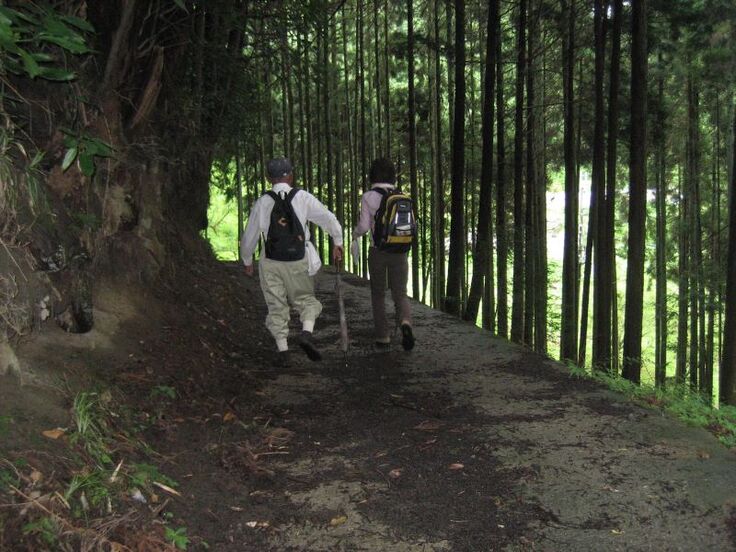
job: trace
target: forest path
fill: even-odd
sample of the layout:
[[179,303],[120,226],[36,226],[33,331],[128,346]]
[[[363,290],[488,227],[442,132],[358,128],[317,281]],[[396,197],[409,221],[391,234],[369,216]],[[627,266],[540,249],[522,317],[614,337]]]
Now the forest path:
[[[115,461],[154,463],[178,484],[179,494],[160,496],[157,508],[133,504],[128,495],[115,498],[115,511],[157,512],[153,525],[128,528],[126,543],[166,525],[185,528],[192,551],[555,551],[736,550],[736,457],[705,430],[689,427],[657,410],[637,406],[591,381],[572,377],[557,363],[423,305],[413,304],[417,347],[405,353],[396,340],[390,353],[374,352],[368,283],[346,275],[344,289],[351,344],[347,367],[340,348],[334,273],[324,269],[316,279],[318,295],[325,307],[314,335],[326,359],[314,364],[295,350],[292,368],[274,368],[274,345],[263,324],[266,311],[257,278],[247,278],[239,264],[216,262],[207,255],[190,255],[167,286],[145,290],[101,282],[96,293],[94,329],[87,334],[70,335],[51,324],[20,347],[19,358],[33,373],[62,378],[82,390],[106,381],[125,410],[137,418],[141,437],[156,453],[145,459],[124,446],[116,448]],[[16,420],[0,440],[0,456],[22,457],[65,487],[70,477],[68,444],[40,437],[42,430],[69,424],[70,397],[46,387],[22,387],[0,378],[0,412]]]
[[[215,517],[229,526],[196,527],[216,549],[249,550],[485,551],[490,550],[724,550],[735,549],[736,457],[704,430],[692,428],[655,410],[639,407],[589,381],[572,377],[558,364],[423,305],[414,304],[417,349],[407,354],[395,340],[392,352],[378,353],[372,349],[369,289],[365,281],[348,275],[344,285],[351,346],[347,368],[340,351],[334,273],[323,270],[317,279],[317,293],[325,307],[315,335],[326,357],[322,363],[311,363],[295,351],[296,361],[288,370],[262,366],[257,420],[269,428],[280,428],[269,437],[270,452],[258,457],[259,468],[252,467],[245,495],[238,489]],[[259,325],[265,313],[257,281],[237,278],[259,309],[252,321]],[[261,324],[252,329],[267,350],[271,342]]]

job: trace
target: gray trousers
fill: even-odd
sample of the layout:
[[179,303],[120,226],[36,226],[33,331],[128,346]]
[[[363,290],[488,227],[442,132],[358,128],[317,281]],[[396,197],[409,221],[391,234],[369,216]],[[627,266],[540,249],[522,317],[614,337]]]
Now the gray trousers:
[[390,342],[390,328],[386,319],[385,298],[385,292],[387,281],[396,310],[397,322],[411,324],[411,310],[406,290],[408,275],[408,255],[403,253],[388,253],[371,246],[368,256],[368,263],[370,275],[371,295],[376,341]]
[[289,302],[293,305],[299,313],[301,322],[312,326],[322,309],[322,304],[315,298],[313,279],[308,273],[308,262],[306,258],[298,261],[286,262],[262,258],[259,263],[260,283],[268,309],[268,314],[266,318],[266,326],[277,342],[281,341],[283,347],[288,334],[288,327],[290,315]]

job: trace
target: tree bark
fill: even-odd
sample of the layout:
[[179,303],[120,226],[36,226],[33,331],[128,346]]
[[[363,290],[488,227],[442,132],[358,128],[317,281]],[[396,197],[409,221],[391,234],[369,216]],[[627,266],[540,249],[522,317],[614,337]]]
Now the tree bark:
[[597,228],[595,233],[593,273],[593,326],[592,365],[596,369],[610,372],[610,289],[603,287],[605,276],[604,245],[607,215],[605,181],[604,91],[605,47],[605,13],[603,0],[595,0],[594,5],[595,76],[594,92],[595,98],[592,179],[592,186],[596,192],[590,196],[596,199],[595,207]]
[[464,0],[455,0],[455,91],[453,144],[452,151],[451,219],[450,240],[447,289],[445,301],[445,311],[456,316],[462,316],[461,291],[463,286],[465,247],[466,238],[464,234],[464,184],[465,162],[465,29]]
[[[721,404],[736,405],[736,138],[733,139],[732,166],[729,184],[729,219],[727,249],[726,271],[725,316],[723,338],[722,357],[719,376],[720,382],[719,392]],[[736,103],[734,103],[733,137],[736,137]]]
[[[408,114],[409,148],[410,182],[411,196],[416,203],[419,199],[418,193],[416,147],[416,102],[415,91],[414,26],[414,13],[413,0],[407,0],[408,51]],[[412,249],[412,262],[411,267],[412,295],[415,300],[419,300],[419,247],[416,239]]]
[[496,63],[497,85],[496,89],[497,129],[497,167],[496,232],[497,245],[498,315],[498,335],[503,338],[508,338],[508,284],[507,279],[508,257],[508,249],[506,215],[506,188],[505,115],[504,86],[502,56],[502,36],[501,19],[500,14],[496,20],[495,29],[496,41],[495,45],[496,53]]
[[492,172],[495,80],[495,61],[497,20],[499,11],[499,0],[490,0],[487,23],[485,70],[482,121],[482,152],[478,218],[477,237],[473,259],[473,274],[464,319],[474,322],[477,318],[479,305],[485,286],[492,286],[492,281],[485,281],[492,253],[491,232]]
[[564,30],[563,60],[564,151],[565,167],[565,220],[562,287],[561,330],[560,360],[576,362],[577,358],[578,306],[578,288],[579,284],[578,269],[578,225],[579,193],[577,175],[577,166],[575,142],[575,109],[574,80],[575,46],[575,7],[574,0],[562,0],[563,10],[567,24],[566,33]]
[[623,344],[623,377],[635,383],[640,383],[643,302],[645,237],[646,236],[647,150],[647,30],[647,0],[632,0],[631,112],[630,177],[629,233],[628,246],[629,259],[627,269],[624,343]]
[[523,339],[525,303],[524,298],[524,202],[523,161],[523,138],[524,82],[526,70],[525,45],[526,12],[527,8],[526,0],[520,0],[518,7],[517,40],[517,62],[515,98],[516,102],[515,115],[514,162],[514,248],[511,340],[520,343]]

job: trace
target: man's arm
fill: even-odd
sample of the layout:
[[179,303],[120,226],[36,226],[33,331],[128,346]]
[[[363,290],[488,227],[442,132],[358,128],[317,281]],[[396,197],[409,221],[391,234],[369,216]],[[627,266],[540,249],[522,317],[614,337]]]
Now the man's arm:
[[353,233],[353,239],[356,240],[371,230],[371,217],[369,209],[367,191],[362,197],[358,223]]
[[263,205],[260,197],[256,202],[251,210],[246,228],[242,236],[240,245],[241,251],[241,257],[248,273],[248,268],[250,268],[250,273],[252,274],[253,255],[257,246],[260,235],[260,216]]
[[342,246],[343,242],[342,232],[342,228],[335,215],[327,209],[327,207],[311,194],[306,193],[307,197],[306,203],[307,211],[307,220],[315,223],[324,229],[333,239],[335,246]]

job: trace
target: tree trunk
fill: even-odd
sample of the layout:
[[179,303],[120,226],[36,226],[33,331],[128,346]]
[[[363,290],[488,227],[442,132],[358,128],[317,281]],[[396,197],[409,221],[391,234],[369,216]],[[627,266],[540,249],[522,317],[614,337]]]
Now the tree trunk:
[[603,283],[609,280],[604,273],[607,269],[605,262],[605,240],[607,215],[605,181],[604,91],[605,47],[605,13],[603,0],[595,0],[594,5],[595,69],[595,101],[592,176],[592,186],[595,191],[592,195],[596,200],[595,206],[597,227],[595,233],[593,279],[594,279],[592,365],[597,370],[610,371],[610,352],[611,347],[610,330],[610,288],[604,288]]
[[575,140],[574,101],[575,25],[575,7],[574,0],[563,0],[563,11],[567,25],[566,33],[564,29],[563,60],[564,150],[565,168],[565,219],[562,288],[560,359],[575,362],[577,358],[578,306],[578,287],[579,283],[578,272],[578,225],[579,197]]
[[734,104],[732,167],[729,184],[729,225],[727,245],[725,319],[724,323],[722,355],[719,378],[720,382],[719,392],[721,404],[736,405],[736,102]]
[[[485,69],[482,122],[482,152],[478,220],[477,237],[473,259],[473,273],[470,290],[464,318],[473,322],[477,319],[478,308],[484,288],[484,279],[488,272],[488,267],[492,254],[491,226],[492,170],[493,147],[494,104],[495,84],[495,61],[497,19],[499,11],[499,0],[491,0],[489,5],[487,25]],[[485,286],[492,286],[492,281],[486,281]]]
[[[416,147],[416,112],[414,56],[414,29],[413,0],[407,0],[408,49],[408,114],[409,148],[410,182],[411,195],[416,203],[419,199],[418,193]],[[419,300],[419,247],[416,239],[412,251],[412,260],[411,269],[413,298]]]
[[434,233],[435,249],[434,261],[436,274],[435,301],[436,306],[444,306],[445,282],[445,212],[444,189],[442,159],[443,155],[442,140],[441,105],[441,74],[439,20],[439,0],[434,0],[434,31],[435,47],[434,65],[435,73],[434,116],[435,162],[435,182],[434,199],[435,207],[434,221],[435,229]]
[[662,66],[662,56],[661,51],[658,56],[660,74],[658,78],[658,121],[655,133],[654,140],[657,153],[656,166],[656,271],[655,336],[655,386],[664,387],[666,378],[667,334],[667,295],[666,246],[666,146],[664,131],[665,123],[664,96],[664,82]]
[[452,151],[451,217],[450,242],[448,265],[448,272],[447,291],[445,301],[445,311],[458,317],[462,314],[462,302],[461,297],[463,284],[465,248],[466,237],[464,233],[464,185],[465,151],[465,31],[464,0],[455,0],[455,92],[453,144]]
[[523,341],[524,321],[524,210],[523,153],[523,126],[525,63],[525,51],[526,43],[525,38],[526,16],[526,0],[519,0],[518,11],[517,36],[517,64],[515,102],[514,175],[514,249],[511,340],[518,342]]
[[497,302],[498,308],[498,335],[503,338],[508,338],[508,286],[507,282],[508,250],[506,215],[507,200],[506,202],[505,145],[505,114],[504,87],[502,57],[502,36],[501,19],[500,14],[496,20],[495,26],[496,44],[495,42],[497,85],[496,89],[497,131],[497,183],[496,216],[497,262],[498,296]]
[[632,43],[631,106],[630,181],[630,195],[628,252],[629,256],[627,268],[625,319],[623,351],[623,377],[635,383],[640,383],[643,301],[645,239],[646,235],[647,167],[647,127],[646,123],[647,109],[647,0],[632,0]]

